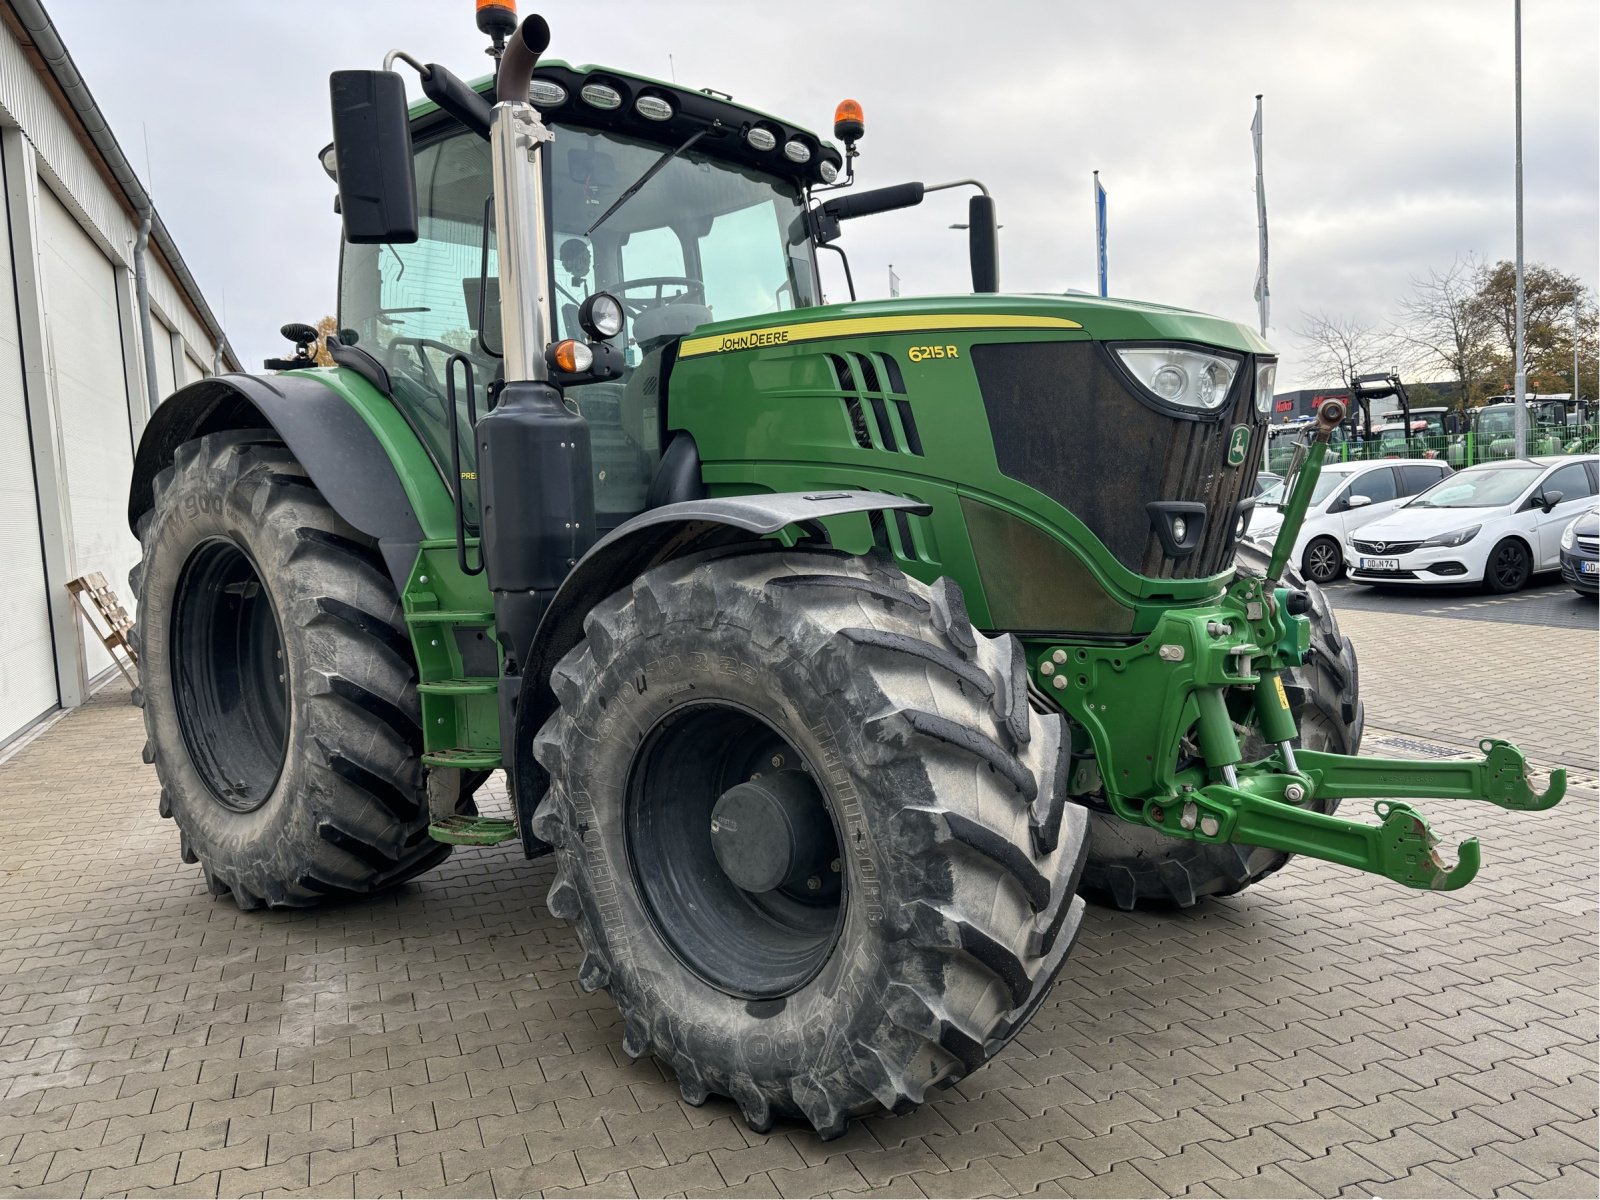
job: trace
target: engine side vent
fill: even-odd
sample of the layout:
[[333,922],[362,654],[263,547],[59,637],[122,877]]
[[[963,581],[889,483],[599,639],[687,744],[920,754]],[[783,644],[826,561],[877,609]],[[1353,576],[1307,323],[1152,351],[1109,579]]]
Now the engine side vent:
[[906,387],[899,363],[890,355],[882,353],[848,352],[826,354],[840,389],[844,415],[855,444],[863,449],[873,449],[890,453],[923,456],[924,451],[910,401],[904,398]]

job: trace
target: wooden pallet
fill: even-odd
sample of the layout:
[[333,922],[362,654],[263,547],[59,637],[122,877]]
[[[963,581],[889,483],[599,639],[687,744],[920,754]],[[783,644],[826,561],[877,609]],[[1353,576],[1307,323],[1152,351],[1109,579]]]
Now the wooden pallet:
[[136,676],[129,668],[137,670],[138,656],[126,637],[134,624],[100,571],[68,581],[67,588],[74,599],[79,612],[91,631],[100,641],[131,686],[139,686]]

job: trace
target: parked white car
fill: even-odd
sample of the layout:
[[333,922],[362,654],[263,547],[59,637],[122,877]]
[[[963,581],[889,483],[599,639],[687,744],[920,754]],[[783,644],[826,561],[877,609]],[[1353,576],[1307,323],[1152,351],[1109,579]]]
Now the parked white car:
[[1481,583],[1496,593],[1520,590],[1535,573],[1560,569],[1560,536],[1574,518],[1591,506],[1600,486],[1600,455],[1508,459],[1480,464],[1454,474],[1346,539],[1346,561],[1352,581],[1370,584],[1448,584]]
[[[1336,581],[1344,570],[1344,542],[1348,535],[1395,510],[1407,498],[1426,490],[1452,471],[1442,460],[1386,461],[1333,463],[1323,467],[1289,561],[1298,565],[1303,576],[1321,585]],[[1280,506],[1287,497],[1281,481],[1259,496],[1245,539],[1270,552],[1284,519]]]

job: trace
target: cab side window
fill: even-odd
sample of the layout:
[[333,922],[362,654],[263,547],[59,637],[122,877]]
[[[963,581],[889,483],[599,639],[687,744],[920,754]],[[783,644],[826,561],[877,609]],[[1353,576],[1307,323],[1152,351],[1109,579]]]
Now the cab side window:
[[1421,493],[1444,477],[1445,472],[1441,467],[1423,464],[1406,464],[1398,468],[1401,479],[1401,494],[1408,497]]
[[1564,465],[1547,477],[1540,487],[1540,493],[1547,494],[1557,491],[1561,492],[1563,503],[1595,495],[1595,490],[1591,483],[1589,474],[1583,462]]
[[1351,484],[1350,495],[1366,495],[1374,505],[1397,499],[1398,495],[1393,468],[1383,467],[1363,474]]

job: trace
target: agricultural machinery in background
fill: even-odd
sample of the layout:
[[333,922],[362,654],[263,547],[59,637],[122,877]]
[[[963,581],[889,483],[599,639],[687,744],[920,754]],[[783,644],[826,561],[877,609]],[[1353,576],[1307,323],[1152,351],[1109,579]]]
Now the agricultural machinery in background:
[[[276,373],[204,379],[162,403],[141,439],[128,509],[144,553],[134,573],[147,747],[183,857],[244,910],[366,895],[420,875],[460,846],[517,839],[528,856],[555,855],[549,910],[577,927],[580,986],[608,991],[623,1014],[622,1048],[667,1062],[690,1103],[731,1095],[755,1129],[792,1116],[833,1137],[857,1114],[903,1111],[983,1066],[1038,1010],[1073,943],[1086,895],[1128,908],[1181,906],[1241,891],[1302,853],[1424,889],[1459,888],[1480,866],[1475,840],[1446,863],[1409,797],[1475,798],[1518,810],[1555,804],[1565,780],[1536,791],[1514,746],[1485,740],[1481,760],[1411,762],[1356,758],[1363,722],[1354,652],[1320,595],[1284,563],[1343,409],[1328,403],[1290,462],[1283,526],[1271,557],[1243,548],[1272,397],[1274,353],[1245,326],[1154,304],[999,293],[995,204],[972,180],[854,190],[861,107],[841,104],[830,143],[788,119],[621,69],[544,61],[545,23],[478,0],[498,72],[475,84],[397,50],[384,67],[332,76],[334,143],[323,155],[343,213],[338,330],[319,369],[306,326]],[[850,221],[931,201],[967,192],[973,294],[827,304],[815,265]],[[496,768],[508,771],[512,816],[480,814],[473,793]],[[1342,799],[1378,797],[1376,825],[1335,815]],[[426,100],[408,108],[401,68],[417,73]]]

